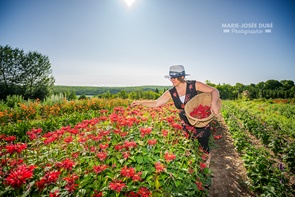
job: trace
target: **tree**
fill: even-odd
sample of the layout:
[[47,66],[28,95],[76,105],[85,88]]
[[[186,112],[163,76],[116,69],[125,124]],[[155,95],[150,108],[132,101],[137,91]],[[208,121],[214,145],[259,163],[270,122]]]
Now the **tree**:
[[272,90],[276,90],[280,88],[281,86],[282,88],[282,85],[279,81],[275,80],[267,80],[265,83],[265,89]]
[[17,84],[20,84],[22,80],[20,76],[19,75],[19,65],[21,65],[21,60],[22,60],[24,56],[24,52],[18,49],[14,49],[14,50],[7,46],[4,47],[0,46],[0,99],[6,99],[8,95],[12,95],[15,94],[20,95],[20,90]]
[[77,97],[76,93],[72,90],[70,91],[66,94],[67,100],[73,100],[77,99]]
[[242,97],[242,93],[244,92],[245,86],[244,85],[240,83],[236,83],[236,85],[234,87],[234,92],[237,96],[238,94],[238,97]]
[[5,99],[9,95],[22,95],[26,99],[34,99],[38,98],[42,100],[51,93],[53,86],[55,81],[52,75],[51,65],[48,57],[41,54],[37,52],[30,52],[25,54],[23,50],[17,49],[12,49],[11,47],[7,46],[4,47],[0,46],[0,81],[1,95],[0,99]]
[[282,80],[279,82],[283,85],[283,89],[286,90],[291,90],[292,87],[294,87],[294,81],[290,80]]

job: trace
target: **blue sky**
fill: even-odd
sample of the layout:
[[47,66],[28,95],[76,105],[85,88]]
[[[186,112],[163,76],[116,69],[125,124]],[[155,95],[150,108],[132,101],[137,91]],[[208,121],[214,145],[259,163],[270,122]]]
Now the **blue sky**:
[[25,52],[36,51],[49,57],[54,77],[57,85],[123,86],[152,85],[171,85],[170,81],[163,77],[168,74],[170,65],[180,64],[184,65],[187,73],[192,74],[186,78],[202,81],[208,80],[216,84],[231,84],[242,83],[246,85],[252,83],[256,84],[270,79],[281,80],[286,79],[295,81],[295,14],[295,1],[287,0],[135,0],[132,6],[128,7],[124,0],[0,0],[0,45],[23,49]]

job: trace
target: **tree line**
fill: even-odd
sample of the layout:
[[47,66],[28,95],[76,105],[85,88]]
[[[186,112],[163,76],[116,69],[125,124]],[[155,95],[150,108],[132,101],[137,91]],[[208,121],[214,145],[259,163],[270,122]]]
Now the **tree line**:
[[[38,99],[42,100],[53,95],[61,94],[69,100],[87,98],[88,95],[104,98],[118,98],[141,99],[156,99],[161,96],[162,93],[170,88],[169,86],[152,86],[130,87],[90,87],[68,86],[54,86],[55,79],[52,74],[51,65],[48,57],[37,52],[31,52],[25,53],[24,51],[17,48],[14,49],[7,45],[8,46],[0,46],[0,100],[6,100],[8,96],[17,95],[22,97],[26,100],[31,99]],[[261,98],[270,99],[281,98],[286,99],[295,98],[295,90],[294,81],[290,80],[282,80],[280,81],[271,79],[264,82],[260,82],[256,84],[245,85],[237,82],[235,85],[225,84],[214,84],[207,80],[205,83],[216,88],[220,91],[220,95],[221,99],[232,99],[245,98],[254,99]]]
[[[251,99],[257,99],[261,98],[268,99],[274,99],[278,98],[285,99],[290,99],[295,98],[295,88],[293,80],[280,80],[282,81],[274,80],[267,80],[267,81],[256,84],[245,85],[240,83],[236,83],[235,85],[225,84],[214,84],[209,81],[204,82],[207,84],[218,89],[219,90],[221,99],[227,99],[231,100],[244,98]],[[70,100],[79,98],[82,99],[88,97],[85,95],[90,95],[101,98],[113,98],[146,99],[156,99],[162,95],[162,93],[170,88],[169,86],[161,86],[160,85],[158,89],[156,85],[145,90],[143,87],[122,87],[122,89],[119,87],[114,88],[112,87],[103,87],[104,92],[94,95],[92,89],[98,89],[101,87],[88,87],[89,92],[86,92],[78,97],[76,96],[75,87],[70,87],[67,91],[65,86],[65,91],[60,92],[56,91],[54,92],[57,94],[61,93]]]
[[212,86],[216,88],[220,91],[220,95],[221,99],[236,99],[245,97],[251,99],[265,98],[266,99],[274,99],[279,98],[286,99],[295,98],[295,90],[294,81],[290,80],[282,80],[280,81],[272,79],[264,82],[259,82],[258,84],[254,84],[246,85],[240,83],[236,83],[235,85],[224,84],[220,84],[216,85],[211,83],[210,81],[206,81],[207,84]]

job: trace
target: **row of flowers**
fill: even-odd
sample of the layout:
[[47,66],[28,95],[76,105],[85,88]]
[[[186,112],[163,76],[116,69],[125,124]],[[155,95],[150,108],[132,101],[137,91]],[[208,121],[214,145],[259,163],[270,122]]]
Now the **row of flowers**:
[[154,109],[144,108],[114,107],[112,111],[102,109],[99,117],[89,120],[85,120],[73,127],[67,126],[51,132],[43,133],[41,128],[27,131],[28,143],[18,142],[15,136],[0,135],[0,192],[0,196],[6,195],[11,196],[40,196],[44,195],[55,196],[179,196],[206,196],[207,191],[205,185],[210,184],[210,172],[205,163],[207,156],[198,146],[198,141],[189,139],[189,134],[185,133],[172,105]]
[[22,103],[18,103],[15,107],[6,109],[0,110],[0,123],[3,125],[10,122],[18,122],[26,120],[31,120],[42,119],[47,118],[51,116],[61,116],[65,114],[70,114],[74,112],[86,112],[90,110],[111,109],[116,106],[120,105],[127,106],[129,101],[126,99],[116,99],[108,100],[94,97],[87,99],[70,101],[64,100],[60,102],[57,102],[50,104],[40,102],[40,100],[30,101]]

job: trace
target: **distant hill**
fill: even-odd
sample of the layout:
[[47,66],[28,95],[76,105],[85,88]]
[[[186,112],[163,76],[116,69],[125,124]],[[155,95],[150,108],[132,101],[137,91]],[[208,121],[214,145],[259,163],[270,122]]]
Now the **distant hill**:
[[130,92],[137,91],[154,91],[154,92],[158,91],[162,92],[161,91],[169,89],[172,86],[153,86],[155,85],[147,86],[141,86],[121,87],[104,87],[84,86],[66,86],[56,85],[53,87],[53,91],[56,93],[61,92],[65,92],[69,91],[69,92],[73,91],[78,95],[95,95],[102,94],[108,92],[112,93],[110,94],[115,94],[122,91]]

